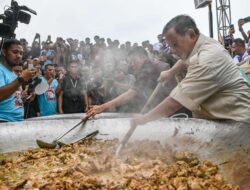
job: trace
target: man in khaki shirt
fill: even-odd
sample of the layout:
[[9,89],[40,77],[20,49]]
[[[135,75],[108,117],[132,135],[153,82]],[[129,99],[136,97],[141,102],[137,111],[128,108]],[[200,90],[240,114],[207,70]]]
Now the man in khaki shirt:
[[170,47],[171,52],[179,56],[187,64],[181,63],[177,67],[174,72],[187,67],[187,72],[186,76],[171,93],[169,97],[162,101],[158,106],[148,113],[144,115],[139,115],[133,118],[132,122],[136,125],[144,124],[150,121],[155,120],[161,117],[172,115],[183,106],[192,111],[194,117],[203,119],[224,120],[224,119],[250,123],[250,89],[248,84],[243,79],[238,68],[233,62],[232,58],[224,48],[216,41],[201,34],[200,33],[193,19],[186,15],[179,15],[168,22],[163,31],[167,42]]

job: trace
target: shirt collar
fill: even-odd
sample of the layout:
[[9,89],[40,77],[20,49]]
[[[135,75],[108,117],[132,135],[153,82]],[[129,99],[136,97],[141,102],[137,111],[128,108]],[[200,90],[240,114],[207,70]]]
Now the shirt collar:
[[197,53],[198,49],[202,46],[204,41],[205,41],[205,36],[203,34],[199,34],[198,40],[196,42],[194,47],[192,51],[188,57],[187,60],[188,60]]

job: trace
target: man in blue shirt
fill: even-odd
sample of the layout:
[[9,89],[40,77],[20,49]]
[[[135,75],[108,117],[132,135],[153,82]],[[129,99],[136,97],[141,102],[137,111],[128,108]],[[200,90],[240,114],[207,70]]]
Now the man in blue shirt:
[[50,61],[46,61],[43,67],[44,76],[42,78],[42,82],[40,83],[44,83],[48,84],[48,88],[44,94],[38,95],[38,103],[40,111],[40,116],[45,116],[57,114],[57,94],[58,82],[55,78],[54,80],[55,72],[55,68],[52,62]]
[[24,109],[20,98],[16,92],[19,91],[19,88],[23,82],[31,78],[35,75],[35,70],[31,69],[25,70],[19,77],[12,71],[13,67],[19,65],[22,59],[23,51],[21,44],[18,40],[12,39],[10,40],[6,40],[3,45],[0,64],[0,122],[5,121],[20,121],[24,119]]

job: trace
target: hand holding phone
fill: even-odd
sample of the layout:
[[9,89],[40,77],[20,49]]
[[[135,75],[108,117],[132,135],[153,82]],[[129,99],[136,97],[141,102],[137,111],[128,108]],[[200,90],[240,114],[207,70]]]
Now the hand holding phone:
[[28,63],[28,69],[32,69],[34,67],[32,63]]

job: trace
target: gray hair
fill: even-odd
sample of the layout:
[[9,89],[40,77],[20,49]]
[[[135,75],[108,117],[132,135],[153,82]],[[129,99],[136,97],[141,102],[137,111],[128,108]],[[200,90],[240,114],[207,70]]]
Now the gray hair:
[[184,36],[186,32],[188,29],[193,29],[196,34],[198,35],[200,34],[199,30],[196,25],[195,21],[190,16],[186,15],[178,15],[169,21],[165,26],[162,33],[164,35],[172,28],[174,28],[177,34]]

